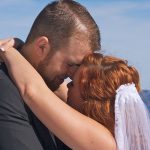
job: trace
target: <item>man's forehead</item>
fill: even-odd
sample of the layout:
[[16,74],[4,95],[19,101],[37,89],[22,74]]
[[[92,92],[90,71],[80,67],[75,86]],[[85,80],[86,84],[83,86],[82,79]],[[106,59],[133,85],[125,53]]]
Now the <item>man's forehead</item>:
[[78,66],[81,64],[83,59],[86,54],[84,55],[85,54],[81,54],[77,55],[71,55],[69,61],[71,62],[69,63],[76,64]]
[[69,40],[68,49],[73,52],[79,53],[83,53],[83,52],[91,50],[91,46],[89,45],[91,45],[87,36],[86,37],[84,33],[82,34],[81,35],[81,31],[80,34],[75,35],[70,38]]
[[69,42],[71,43],[65,48],[67,49],[63,49],[63,53],[67,56],[65,57],[69,59],[68,60],[75,64],[81,64],[82,61],[85,56],[92,52],[92,51],[87,43],[83,42],[84,41],[74,40],[70,40],[73,42]]
[[86,51],[86,52],[78,54],[77,55],[71,54],[69,58],[68,56],[69,59],[68,60],[70,65],[73,65],[79,67],[81,65],[83,58],[89,54],[93,53],[90,51]]

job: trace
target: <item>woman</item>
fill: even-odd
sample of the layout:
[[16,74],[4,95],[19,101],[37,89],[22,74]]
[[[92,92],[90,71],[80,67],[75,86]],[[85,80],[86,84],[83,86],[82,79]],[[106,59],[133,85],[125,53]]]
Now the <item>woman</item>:
[[[69,91],[68,92],[68,103],[71,107],[68,106],[49,90],[41,77],[27,61],[13,48],[9,48],[4,43],[0,53],[2,58],[6,64],[11,75],[19,89],[24,100],[31,109],[48,128],[65,143],[73,149],[89,149],[116,150],[114,149],[123,150],[145,150],[150,149],[149,139],[150,137],[149,119],[145,107],[136,90],[140,91],[139,82],[139,75],[135,68],[128,66],[124,60],[108,56],[103,56],[99,54],[92,54],[86,57],[74,77],[73,82],[68,84]],[[117,143],[117,149],[116,147],[115,139]],[[48,100],[53,98],[53,101]],[[132,125],[134,128],[131,129]]]

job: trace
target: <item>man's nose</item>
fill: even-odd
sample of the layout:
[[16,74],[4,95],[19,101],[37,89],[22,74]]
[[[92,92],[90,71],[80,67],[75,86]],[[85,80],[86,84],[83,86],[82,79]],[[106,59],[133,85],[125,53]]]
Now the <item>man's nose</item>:
[[79,67],[75,66],[73,67],[71,67],[68,71],[68,77],[72,80],[74,75]]

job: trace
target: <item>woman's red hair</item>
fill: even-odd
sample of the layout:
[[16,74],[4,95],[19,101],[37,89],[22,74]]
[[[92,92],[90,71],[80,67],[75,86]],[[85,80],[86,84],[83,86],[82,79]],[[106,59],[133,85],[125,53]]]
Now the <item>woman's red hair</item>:
[[94,53],[95,54],[91,54],[84,58],[82,65],[82,69],[80,75],[80,82],[79,80],[80,85],[81,97],[84,101],[81,109],[83,114],[92,118],[102,124],[114,135],[114,106],[116,91],[119,87],[121,85],[129,83],[134,83],[138,91],[140,90],[139,81],[139,75],[137,71],[134,67],[130,66],[128,66],[127,61],[126,61],[122,59],[110,56],[103,56],[102,54]]

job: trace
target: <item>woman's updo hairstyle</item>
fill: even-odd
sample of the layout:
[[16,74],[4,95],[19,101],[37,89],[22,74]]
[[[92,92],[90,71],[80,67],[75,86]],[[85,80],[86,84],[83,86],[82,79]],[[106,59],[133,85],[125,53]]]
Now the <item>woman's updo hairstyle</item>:
[[140,90],[139,81],[139,75],[137,71],[134,67],[130,66],[128,66],[127,61],[122,59],[110,56],[102,56],[104,55],[98,53],[94,53],[89,55],[85,57],[82,63],[82,67],[80,75],[80,79],[79,83],[80,85],[81,97],[84,101],[81,108],[82,113],[91,118],[92,118],[105,126],[114,136],[114,103],[115,99],[116,91],[120,86],[121,85],[129,83],[133,83],[135,84],[138,91]]

